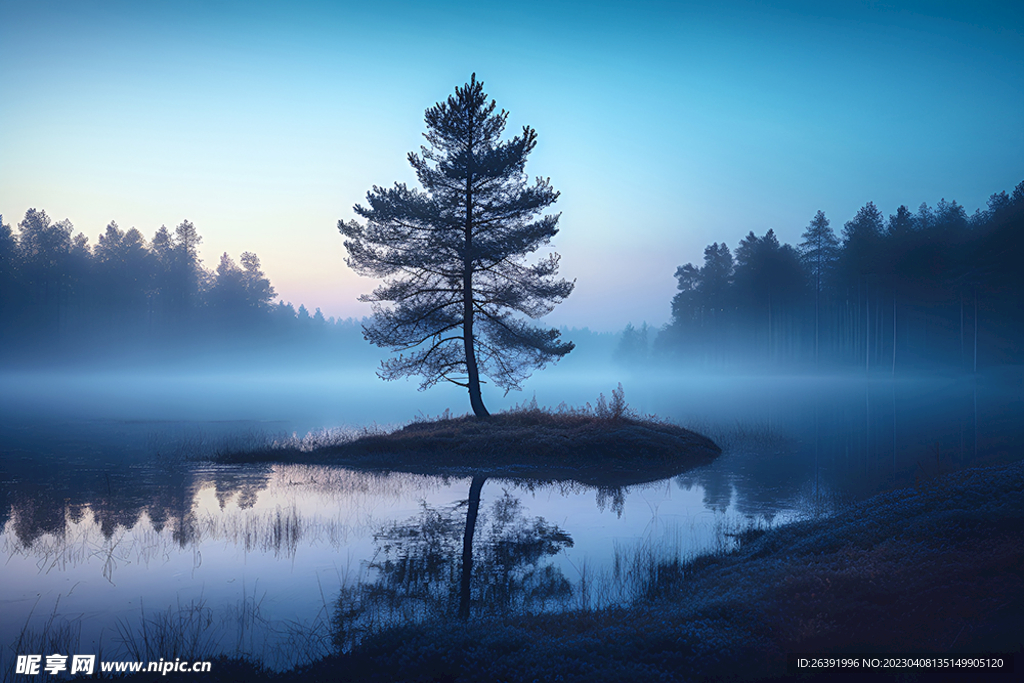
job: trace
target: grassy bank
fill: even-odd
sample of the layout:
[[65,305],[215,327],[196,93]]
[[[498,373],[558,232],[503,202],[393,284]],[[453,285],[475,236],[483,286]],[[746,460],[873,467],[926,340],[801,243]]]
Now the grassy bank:
[[641,417],[628,409],[618,388],[609,404],[601,396],[596,407],[543,409],[533,404],[483,418],[445,415],[437,419],[417,421],[394,431],[366,431],[310,445],[289,441],[255,448],[227,449],[218,454],[215,460],[225,463],[264,462],[299,462],[340,465],[362,469],[433,474],[476,475],[549,481],[570,480],[597,486],[620,486],[660,480],[710,462],[722,452],[709,438],[655,417]]
[[[333,656],[303,669],[272,676],[245,662],[217,662],[218,673],[202,680],[389,681],[596,681],[759,680],[785,677],[787,652],[967,653],[1020,652],[1024,641],[1024,463],[1009,466],[960,471],[911,488],[882,494],[827,518],[748,534],[740,550],[727,554],[656,565],[647,595],[628,608],[411,625],[372,634],[350,653]],[[846,680],[936,680],[930,674],[867,675],[860,670]],[[972,672],[944,672],[937,680],[972,680]],[[992,674],[974,680],[1012,680]]]

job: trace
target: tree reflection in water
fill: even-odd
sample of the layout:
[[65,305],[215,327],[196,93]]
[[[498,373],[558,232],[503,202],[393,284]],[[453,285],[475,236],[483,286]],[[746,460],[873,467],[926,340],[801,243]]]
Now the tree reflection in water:
[[374,535],[377,549],[367,568],[377,576],[342,589],[337,602],[336,619],[338,645],[346,650],[366,632],[384,626],[431,618],[469,618],[471,609],[478,614],[502,614],[543,611],[570,598],[573,589],[560,570],[544,560],[574,544],[568,533],[540,517],[526,518],[520,500],[506,491],[486,509],[480,510],[480,495],[485,478],[479,475],[472,480],[469,499],[449,506],[433,506],[423,503],[420,514],[404,522],[391,522]]

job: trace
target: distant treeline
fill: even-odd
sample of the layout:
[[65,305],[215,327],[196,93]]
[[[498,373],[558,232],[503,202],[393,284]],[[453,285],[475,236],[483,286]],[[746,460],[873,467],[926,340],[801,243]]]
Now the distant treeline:
[[732,252],[724,242],[707,246],[701,267],[689,263],[677,268],[678,292],[672,301],[672,322],[655,335],[646,327],[627,326],[616,353],[620,360],[637,362],[649,353],[660,362],[668,357],[703,365],[788,365],[807,364],[856,367],[897,372],[902,368],[928,366],[972,371],[977,367],[1022,362],[1024,315],[1024,181],[1012,191],[992,194],[986,208],[969,216],[957,202],[941,200],[934,209],[923,203],[915,213],[902,205],[887,219],[870,201],[836,234],[822,210],[811,219],[797,247],[780,243],[771,229],[761,238],[750,232]]
[[270,348],[285,340],[310,345],[337,343],[339,335],[364,350],[358,321],[325,318],[318,308],[313,313],[284,302],[274,303],[275,292],[255,253],[242,253],[238,264],[225,252],[214,271],[204,266],[197,251],[202,239],[194,225],[186,219],[172,231],[162,226],[149,241],[135,227],[125,231],[112,221],[94,245],[67,220],[55,222],[42,210],[29,209],[15,231],[0,218],[0,359],[6,362],[54,360],[57,353],[78,360],[150,353],[154,362],[173,354],[186,355],[213,343],[247,351]]
[[[173,230],[162,226],[149,241],[135,227],[125,231],[112,221],[94,245],[67,220],[55,222],[42,210],[30,209],[14,229],[0,217],[0,365],[33,367],[86,364],[152,366],[252,367],[257,362],[262,370],[282,366],[305,365],[318,368],[353,366],[372,369],[388,352],[364,341],[360,319],[336,319],[279,300],[255,253],[244,252],[237,263],[225,252],[214,270],[207,268],[198,255],[202,238],[193,224],[186,219]],[[563,328],[562,333],[580,344],[567,364],[575,366],[609,361],[614,344],[613,335]]]
[[[833,366],[897,372],[902,368],[943,367],[966,371],[1024,360],[1024,181],[1011,193],[993,193],[986,208],[969,216],[957,202],[941,200],[934,209],[923,203],[915,213],[902,205],[888,219],[869,201],[837,234],[822,210],[812,218],[797,247],[780,243],[772,230],[759,238],[751,231],[732,252],[723,241],[706,247],[702,266],[687,264],[676,269],[679,290],[672,302],[672,322],[660,330],[629,325],[619,338],[616,359],[632,364],[673,360],[705,366]],[[94,245],[67,220],[54,222],[42,210],[30,209],[15,230],[0,219],[0,361],[7,365],[122,359],[156,363],[193,358],[199,351],[218,351],[242,364],[251,360],[377,364],[384,351],[363,342],[359,320],[337,320],[279,301],[255,253],[242,253],[238,264],[225,252],[214,271],[204,266],[197,251],[202,239],[193,224],[185,220],[172,231],[162,226],[149,241],[135,227],[123,232],[113,221]],[[607,358],[603,336],[584,330],[562,330],[579,345],[566,362],[594,364]]]

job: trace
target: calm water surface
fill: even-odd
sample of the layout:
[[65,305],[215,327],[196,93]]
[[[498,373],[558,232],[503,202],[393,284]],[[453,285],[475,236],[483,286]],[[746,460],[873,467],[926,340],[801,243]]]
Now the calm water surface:
[[[323,653],[330,644],[331,619],[341,604],[351,634],[372,620],[400,620],[458,609],[460,565],[472,479],[293,465],[215,467],[193,459],[222,445],[330,427],[402,423],[419,412],[433,414],[465,403],[460,393],[414,392],[409,384],[383,385],[372,376],[132,376],[7,375],[3,377],[0,490],[3,566],[0,587],[0,643],[8,659],[20,634],[62,633],[78,639],[78,653],[113,653],[126,648],[126,634],[176,620],[178,632],[196,629],[211,652],[253,654],[280,668]],[[575,483],[487,479],[480,488],[471,611],[551,610],[630,601],[643,591],[642,559],[681,557],[732,546],[737,529],[826,514],[837,505],[966,466],[1004,462],[1021,458],[1024,394],[1020,372],[995,378],[764,378],[626,377],[623,382],[630,405],[704,431],[726,450],[715,463],[668,479],[620,489],[598,489]],[[541,404],[581,404],[614,387],[609,378],[550,374],[531,386]],[[504,408],[523,395],[492,401],[492,409]]]

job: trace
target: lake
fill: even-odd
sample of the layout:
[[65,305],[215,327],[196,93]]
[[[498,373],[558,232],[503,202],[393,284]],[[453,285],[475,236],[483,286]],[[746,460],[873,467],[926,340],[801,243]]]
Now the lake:
[[[443,388],[417,393],[414,383],[382,383],[370,373],[56,373],[2,374],[0,404],[0,513],[3,580],[0,584],[0,636],[5,666],[31,642],[48,651],[89,654],[166,657],[182,652],[246,654],[281,669],[321,656],[331,647],[336,615],[342,614],[348,643],[371,625],[453,613],[459,608],[462,552],[471,479],[297,465],[220,466],[196,460],[220,447],[302,436],[316,429],[398,425],[416,417],[469,407],[462,393]],[[911,485],[963,467],[1019,460],[1024,452],[1024,374],[1018,369],[984,377],[744,376],[562,372],[556,367],[531,380],[526,394],[486,397],[492,411],[535,396],[541,405],[581,405],[623,383],[631,408],[671,419],[713,437],[725,450],[715,463],[667,479],[624,488],[595,488],[572,482],[487,479],[478,489],[480,514],[474,535],[471,613],[572,609],[627,602],[641,597],[658,560],[729,549],[740,531],[820,515],[893,486]]]

